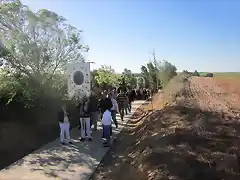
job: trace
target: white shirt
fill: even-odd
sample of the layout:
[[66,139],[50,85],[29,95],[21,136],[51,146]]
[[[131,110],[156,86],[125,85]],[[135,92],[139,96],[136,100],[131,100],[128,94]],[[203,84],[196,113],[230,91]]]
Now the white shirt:
[[112,118],[111,113],[109,110],[106,110],[103,114],[102,121],[102,125],[107,125],[105,126],[110,125],[111,125]]
[[111,98],[111,99],[113,106],[111,109],[112,110],[114,110],[118,112],[118,105],[117,101],[113,98]]

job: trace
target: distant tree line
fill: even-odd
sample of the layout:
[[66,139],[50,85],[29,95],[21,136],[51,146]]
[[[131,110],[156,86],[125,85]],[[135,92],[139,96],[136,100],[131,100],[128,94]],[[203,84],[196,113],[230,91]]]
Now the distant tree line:
[[213,77],[213,73],[208,73],[206,72],[202,73],[204,72],[199,73],[196,69],[194,72],[190,72],[186,70],[183,70],[183,72],[190,74],[192,76],[197,76],[201,77],[199,76],[206,77]]

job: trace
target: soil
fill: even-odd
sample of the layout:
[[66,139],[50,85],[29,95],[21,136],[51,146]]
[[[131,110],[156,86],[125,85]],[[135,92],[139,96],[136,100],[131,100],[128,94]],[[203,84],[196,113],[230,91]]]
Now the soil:
[[157,94],[154,98],[154,112],[149,111],[150,104],[146,104],[139,108],[122,132],[117,140],[113,145],[92,177],[93,180],[118,180],[122,179],[133,180],[151,180],[165,179],[184,180],[220,180],[224,179],[229,180],[236,180],[240,179],[239,170],[240,166],[240,125],[239,121],[240,109],[240,84],[238,79],[216,78],[191,77],[184,84],[184,92],[176,94],[174,103],[168,105],[163,107],[163,98],[168,92]]

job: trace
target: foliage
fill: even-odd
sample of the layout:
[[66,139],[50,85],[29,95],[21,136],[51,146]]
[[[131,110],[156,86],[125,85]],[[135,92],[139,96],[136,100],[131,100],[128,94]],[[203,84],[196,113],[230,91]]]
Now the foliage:
[[65,18],[45,9],[42,9],[35,13],[31,11],[28,7],[24,5],[18,0],[5,0],[0,2],[0,62],[1,68],[0,78],[1,82],[0,89],[0,103],[9,106],[12,104],[18,104],[19,106],[32,107],[38,107],[51,106],[45,100],[58,100],[65,99],[67,92],[67,77],[65,73],[66,64],[75,62],[84,61],[83,54],[84,52],[88,51],[88,47],[82,43],[81,31],[70,25]]
[[144,78],[145,82],[145,87],[148,88],[150,83],[149,80],[149,75],[150,77],[148,70],[146,66],[142,65],[141,68],[141,76]]
[[182,72],[172,78],[166,86],[164,90],[164,93],[163,98],[166,104],[171,104],[177,100],[177,97],[180,97],[184,95],[185,91],[185,87],[188,87],[189,82],[188,80],[191,76],[191,74],[183,72]]
[[152,62],[151,62],[147,63],[147,64],[149,75],[149,87],[152,89],[156,89],[157,87],[157,71],[158,71],[156,67],[154,66]]
[[120,75],[116,74],[115,70],[110,66],[104,65],[102,65],[101,68],[97,69],[95,73],[96,73],[95,78],[97,84],[101,87],[105,89],[106,88],[113,87],[117,87],[119,85]]
[[171,79],[175,76],[177,75],[177,68],[169,62],[164,60],[163,62],[158,62],[157,65],[158,73],[157,71],[157,76],[158,78],[161,82],[161,84],[163,87],[166,86],[170,79]]
[[200,76],[200,75],[196,69],[192,75],[195,76]]
[[67,63],[83,61],[82,53],[88,50],[88,47],[83,45],[81,41],[81,32],[69,24],[66,19],[53,12],[43,9],[40,10],[36,13],[32,12],[27,6],[23,5],[20,1],[17,0],[13,2],[0,4],[0,32],[1,46],[0,57],[5,68],[10,73],[18,73],[26,75],[31,78],[40,82],[44,82],[49,79],[57,72],[64,70]]
[[170,79],[177,75],[177,71],[176,67],[167,61],[157,61],[155,55],[155,53],[153,53],[153,60],[148,62],[146,67],[144,64],[141,68],[141,74],[144,78],[146,83],[146,87],[152,89],[161,88],[162,86],[166,86]]
[[213,73],[208,73],[207,72],[206,77],[213,77]]
[[90,75],[91,81],[91,87],[98,86],[98,84],[96,80],[97,72],[96,68],[95,70],[91,71],[90,73],[91,77]]
[[0,89],[0,99],[1,103],[3,103],[7,105],[11,105],[13,103],[18,103],[23,104],[23,106],[28,108],[36,106],[41,107],[45,106],[44,100],[51,98],[52,99],[64,99],[67,93],[67,78],[66,74],[55,74],[51,80],[47,81],[49,83],[44,86],[39,87],[38,84],[34,83],[28,76],[25,76],[14,74],[13,75],[9,74],[5,71],[3,71],[0,75],[0,82],[1,80]]
[[136,83],[137,81],[135,75],[131,72],[132,71],[125,68],[122,74],[122,76],[124,79],[124,81],[125,85],[133,87],[136,87]]

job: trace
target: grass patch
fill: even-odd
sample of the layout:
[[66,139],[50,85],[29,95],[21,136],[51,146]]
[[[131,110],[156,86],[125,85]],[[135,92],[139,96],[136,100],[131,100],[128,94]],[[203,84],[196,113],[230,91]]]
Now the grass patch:
[[[216,77],[240,77],[240,72],[213,72],[213,76]],[[205,75],[209,72],[199,72],[200,76],[207,76]]]

